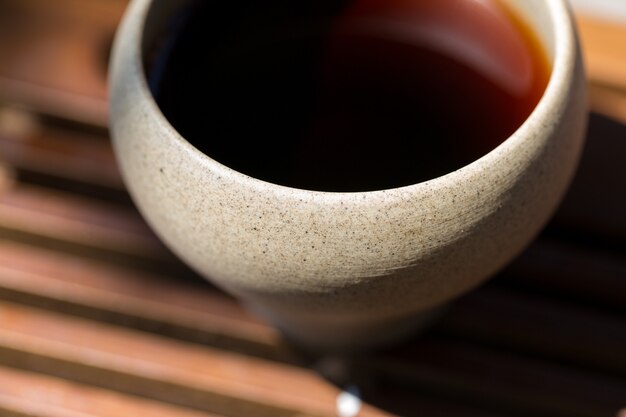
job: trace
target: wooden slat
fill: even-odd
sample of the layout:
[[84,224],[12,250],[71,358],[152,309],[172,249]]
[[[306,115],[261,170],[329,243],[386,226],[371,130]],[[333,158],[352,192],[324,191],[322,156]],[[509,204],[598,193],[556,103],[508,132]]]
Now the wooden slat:
[[626,123],[626,93],[609,86],[598,85],[590,84],[588,90],[590,105],[593,111],[618,120],[623,123]]
[[396,382],[403,381],[417,391],[433,392],[447,396],[449,401],[466,401],[486,409],[518,416],[565,417],[599,417],[614,416],[625,404],[626,382],[622,379],[587,371],[567,367],[557,363],[508,353],[504,351],[486,348],[461,341],[429,337],[408,345],[404,350],[394,349],[388,354],[368,358],[362,365]]
[[[29,294],[39,293],[42,298],[57,298],[78,305],[89,305],[93,308],[116,312],[164,323],[173,322],[177,325],[215,334],[227,332],[234,339],[264,340],[269,348],[277,348],[272,331],[240,311],[235,303],[209,291],[205,293],[191,288],[187,291],[184,285],[165,282],[152,278],[121,274],[114,268],[95,267],[91,261],[69,267],[66,257],[56,258],[53,254],[40,251],[32,252],[18,245],[6,243],[0,247],[0,263],[7,266],[0,270],[0,286]],[[566,306],[556,302],[500,290],[482,289],[468,296],[452,308],[435,331],[459,336],[467,340],[486,342],[504,349],[563,360],[590,368],[626,373],[626,358],[623,354],[626,349],[626,320]],[[492,391],[496,403],[511,393]],[[405,359],[404,366],[413,367],[416,361]],[[390,373],[396,367],[385,364],[382,368]],[[520,396],[533,396],[533,392],[520,390]],[[38,259],[38,265],[27,265],[29,259]],[[449,390],[445,385],[439,388],[444,395]],[[430,335],[415,343],[428,342]],[[543,403],[536,403],[533,407],[543,407]]]
[[61,248],[88,256],[100,258],[122,263],[159,269],[164,267],[164,271],[182,271],[180,264],[161,244],[133,209],[110,204],[95,200],[36,187],[31,187],[21,184],[0,195],[0,237],[10,237],[21,240]]
[[[62,377],[211,412],[237,416],[334,416],[336,412],[336,399],[340,391],[308,370],[269,362],[105,325],[58,315],[6,303],[0,303],[0,361],[4,364],[53,374]],[[390,415],[385,412],[366,405],[359,416],[363,417]]]
[[578,15],[577,19],[588,77],[591,83],[611,87],[626,93],[626,78],[623,73],[626,67],[626,25],[622,23],[604,20],[582,15]]
[[622,314],[601,312],[591,308],[553,298],[543,297],[532,294],[498,288],[493,284],[458,300],[442,319],[438,326],[447,335],[451,334],[462,339],[492,346],[501,350],[514,351],[521,355],[530,355],[569,364],[569,366],[618,375],[623,379],[626,375],[626,316]]
[[4,134],[0,129],[0,154],[5,162],[18,170],[32,172],[66,180],[77,181],[96,187],[104,187],[120,191],[125,189],[112,152],[110,142],[104,138],[92,137],[69,130],[53,129],[46,128],[44,132],[40,130],[26,137],[19,137],[9,134]]
[[[160,333],[220,347],[227,347],[250,354],[282,361],[292,360],[275,331],[245,313],[235,301],[207,286],[192,285],[104,264],[0,240],[0,297],[14,299],[49,308]],[[468,336],[482,337],[509,346],[523,347],[513,337],[528,338],[524,347],[535,353],[556,356],[563,354],[571,360],[626,373],[626,341],[612,335],[626,334],[626,324],[610,327],[611,317],[578,309],[567,308],[558,301],[542,301],[542,297],[510,294],[510,290],[504,291],[487,288],[472,293],[457,304],[443,318],[443,327],[449,331],[450,322],[455,332],[462,331]],[[626,267],[622,259],[615,259],[613,268],[607,259],[596,260],[570,249],[553,248],[543,239],[518,262],[516,276],[537,287],[551,288],[560,293],[571,293],[578,297],[585,294],[591,302],[619,306],[625,305],[624,292],[617,289],[625,285]],[[519,331],[509,327],[509,321],[524,321],[530,312],[539,320],[528,321],[529,331]],[[558,319],[563,318],[559,310],[578,318],[573,326],[561,326]],[[584,334],[586,343],[579,343],[575,349],[562,350]],[[506,271],[504,285],[511,280],[512,271]],[[476,331],[468,331],[480,324],[486,326]],[[498,287],[501,278],[491,287]]]
[[583,15],[578,15],[577,21],[582,44],[589,87],[589,95],[591,108],[596,112],[616,119],[626,123],[626,78],[623,73],[626,66],[626,25],[615,21],[609,21]]
[[[336,416],[336,400],[340,390],[310,370],[267,362],[212,349],[199,347],[90,322],[17,306],[9,303],[0,303],[0,363],[54,375],[63,378],[211,412],[223,413],[229,416]],[[470,399],[451,396],[439,385],[426,389],[420,385],[388,384],[381,378],[382,386],[364,386],[365,405],[357,417],[386,416],[396,415],[403,416],[438,417],[454,415],[469,417],[517,416],[516,412],[509,413],[503,409],[492,411]],[[362,372],[381,375],[395,373],[396,367],[384,365],[384,358],[366,357],[359,366]],[[490,401],[501,402],[500,392],[493,391]],[[481,374],[470,376],[476,383],[480,382]],[[414,365],[413,361],[403,364],[409,369]]]
[[0,98],[24,105],[35,110],[84,122],[105,126],[107,122],[106,71],[110,42],[126,3],[118,0],[92,0],[88,2],[78,2],[74,0],[61,0],[53,2],[42,0],[5,0],[0,3]]
[[65,125],[62,121],[52,120],[48,117],[41,117],[19,108],[5,106],[0,108],[0,153],[4,162],[12,167],[18,179],[25,182],[91,196],[103,200],[128,203],[129,199],[116,163],[108,136],[104,132],[90,131],[90,129],[77,130],[75,124]]
[[12,185],[14,181],[14,175],[11,168],[8,167],[0,158],[0,194],[6,192]]
[[84,386],[59,379],[4,367],[0,367],[0,414],[5,416],[28,417],[106,417],[137,416],[144,415],[152,417],[219,417],[201,412],[121,394],[111,391]]
[[293,361],[292,355],[283,344],[276,331],[245,312],[234,299],[215,291],[208,285],[147,274],[70,255],[0,240],[0,298],[16,301],[94,319],[122,325],[200,343],[279,361]]
[[524,288],[530,291],[547,293],[555,298],[567,299],[604,309],[626,311],[626,258],[623,251],[614,250],[609,251],[602,247],[595,247],[582,242],[577,243],[552,237],[542,237],[535,242],[500,275],[504,285],[511,283],[516,287]]

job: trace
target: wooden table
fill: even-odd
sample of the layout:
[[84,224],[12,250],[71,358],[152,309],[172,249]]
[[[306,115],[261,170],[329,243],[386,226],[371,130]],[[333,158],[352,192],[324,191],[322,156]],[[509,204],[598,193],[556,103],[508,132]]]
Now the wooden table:
[[[53,417],[68,416],[220,416],[227,417],[300,416],[336,416],[336,399],[345,387],[324,377],[323,369],[334,365],[305,358],[286,345],[274,330],[242,310],[234,300],[203,281],[173,257],[152,234],[129,201],[113,158],[106,130],[106,65],[111,38],[126,2],[122,0],[3,0],[0,4],[0,157],[4,162],[0,180],[0,415]],[[580,18],[588,66],[592,107],[587,147],[574,185],[555,219],[523,255],[491,282],[459,300],[432,330],[401,345],[350,359],[351,381],[359,385],[364,403],[360,416],[472,416],[606,417],[619,415],[626,405],[626,29],[620,25]]]

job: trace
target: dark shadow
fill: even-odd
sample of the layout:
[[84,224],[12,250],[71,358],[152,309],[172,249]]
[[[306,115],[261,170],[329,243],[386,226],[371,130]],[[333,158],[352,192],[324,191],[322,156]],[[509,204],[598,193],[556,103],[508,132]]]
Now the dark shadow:
[[578,170],[571,187],[553,221],[550,227],[588,234],[617,243],[626,244],[626,125],[600,114],[592,113],[590,117],[589,126],[585,148]]

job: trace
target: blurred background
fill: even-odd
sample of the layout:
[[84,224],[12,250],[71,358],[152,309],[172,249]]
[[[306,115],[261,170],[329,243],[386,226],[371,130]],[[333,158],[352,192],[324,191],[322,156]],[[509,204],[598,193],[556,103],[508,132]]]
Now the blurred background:
[[626,21],[626,4],[618,0],[569,0],[579,15],[593,16],[599,18],[616,21]]
[[[358,385],[362,400],[354,399],[360,416],[516,416],[583,417],[626,416],[626,3],[622,0],[573,0],[588,71],[591,116],[586,149],[571,191],[551,224],[520,258],[486,285],[455,303],[432,331],[405,343],[379,352],[351,357],[348,362],[326,361],[318,363],[287,346],[273,329],[243,311],[233,299],[207,284],[173,257],[143,222],[127,194],[113,158],[107,130],[107,65],[114,32],[127,2],[122,0],[0,0],[0,416],[221,416],[225,417],[357,415],[336,408],[346,383]],[[351,376],[345,380],[328,380],[320,368]]]

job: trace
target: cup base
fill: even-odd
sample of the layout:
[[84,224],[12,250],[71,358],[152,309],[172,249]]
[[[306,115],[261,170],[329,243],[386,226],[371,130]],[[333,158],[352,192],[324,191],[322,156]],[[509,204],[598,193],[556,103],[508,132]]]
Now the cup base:
[[374,349],[399,342],[430,327],[445,312],[447,305],[440,306],[420,311],[405,317],[397,318],[397,317],[379,320],[358,320],[348,321],[339,319],[335,320],[321,320],[297,318],[291,315],[286,317],[280,316],[257,304],[250,304],[245,306],[255,314],[259,316],[281,331],[286,340],[305,352],[320,354],[341,354],[355,352],[361,352]]

